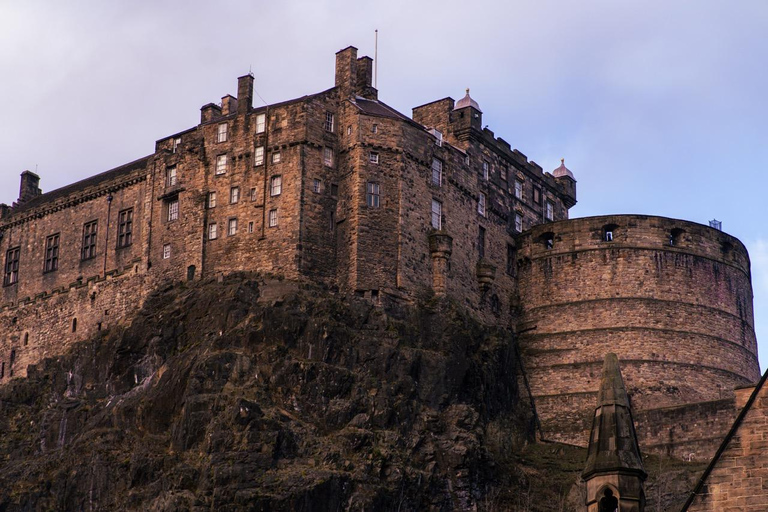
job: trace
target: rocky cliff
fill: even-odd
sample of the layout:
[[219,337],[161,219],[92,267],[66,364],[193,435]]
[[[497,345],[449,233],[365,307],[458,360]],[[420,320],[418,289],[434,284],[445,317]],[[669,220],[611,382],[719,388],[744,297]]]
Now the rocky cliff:
[[485,330],[449,302],[428,301],[413,307],[375,307],[364,301],[344,300],[309,286],[240,274],[216,281],[171,285],[151,296],[131,320],[77,346],[66,355],[29,368],[29,379],[17,379],[0,388],[0,511],[43,510],[373,510],[421,510],[490,509],[510,497],[509,483],[523,479],[509,475],[509,454],[532,439],[533,423],[525,393],[518,388],[519,367],[514,344],[507,332]]

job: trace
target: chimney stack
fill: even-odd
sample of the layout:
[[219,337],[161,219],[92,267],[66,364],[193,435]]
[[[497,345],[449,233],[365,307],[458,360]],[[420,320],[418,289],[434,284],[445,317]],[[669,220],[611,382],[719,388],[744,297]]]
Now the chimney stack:
[[26,169],[21,175],[19,196],[16,202],[17,205],[21,205],[42,194],[39,184],[40,179],[38,175]]
[[252,108],[253,96],[253,90],[254,78],[252,74],[246,75],[238,78],[237,111],[239,114],[246,113]]
[[335,86],[341,88],[342,98],[347,98],[354,95],[357,81],[357,48],[350,46],[336,53]]
[[221,104],[222,108],[222,115],[226,116],[237,111],[238,109],[238,100],[231,95],[227,95],[222,98]]

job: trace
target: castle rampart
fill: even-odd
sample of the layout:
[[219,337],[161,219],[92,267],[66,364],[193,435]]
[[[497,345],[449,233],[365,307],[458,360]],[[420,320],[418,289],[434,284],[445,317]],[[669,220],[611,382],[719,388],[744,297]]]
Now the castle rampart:
[[[659,217],[632,215],[618,215],[571,220],[536,226],[518,238],[519,287],[521,310],[518,326],[523,354],[545,433],[558,440],[585,445],[603,354],[612,351],[618,353],[634,408],[641,414],[653,409],[732,398],[734,387],[758,380],[759,376],[753,320],[749,259],[745,248],[737,239],[704,225]],[[642,444],[643,429],[638,429]]]

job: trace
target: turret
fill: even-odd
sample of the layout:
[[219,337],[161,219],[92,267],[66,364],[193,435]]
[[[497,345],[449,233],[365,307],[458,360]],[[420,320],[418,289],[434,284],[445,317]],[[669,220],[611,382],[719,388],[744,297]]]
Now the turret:
[[643,512],[645,503],[643,484],[647,476],[643,466],[634,425],[629,399],[625,389],[616,354],[610,353],[605,356],[601,384],[589,443],[586,467],[582,475],[587,487],[586,508],[587,512]]
[[557,183],[562,187],[564,194],[562,199],[566,208],[572,208],[576,203],[576,181],[573,174],[564,164],[564,159],[561,157],[561,165],[552,172],[553,175]]
[[454,113],[453,119],[461,128],[457,127],[456,129],[467,128],[471,127],[477,130],[482,130],[482,112],[477,102],[470,97],[469,88],[467,88],[465,96],[456,102],[453,109]]

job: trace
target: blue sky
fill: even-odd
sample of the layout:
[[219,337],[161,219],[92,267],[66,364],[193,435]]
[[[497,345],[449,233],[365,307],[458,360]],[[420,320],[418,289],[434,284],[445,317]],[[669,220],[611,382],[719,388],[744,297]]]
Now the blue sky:
[[268,2],[134,1],[125,3],[88,1],[49,2],[0,0],[0,155],[0,202],[10,203],[17,197],[19,172],[37,169],[46,191],[151,153],[155,140],[199,123],[199,107],[236,91],[236,77],[253,70],[258,94],[270,104],[333,86],[334,52],[351,44],[358,47],[361,55],[374,55],[374,29],[379,29],[378,85],[381,99],[408,115],[412,107],[449,95],[458,100],[467,86],[483,110],[486,125],[548,171],[556,168],[562,156],[578,180],[579,204],[571,210],[571,217],[616,213],[655,214],[705,223],[714,217],[723,222],[723,230],[741,239],[751,252],[757,331],[763,369],[768,362],[768,237],[764,194],[768,184],[765,171],[768,160],[768,1],[604,1],[414,2],[324,1]]

